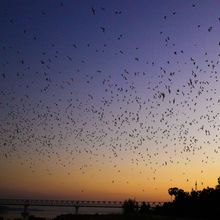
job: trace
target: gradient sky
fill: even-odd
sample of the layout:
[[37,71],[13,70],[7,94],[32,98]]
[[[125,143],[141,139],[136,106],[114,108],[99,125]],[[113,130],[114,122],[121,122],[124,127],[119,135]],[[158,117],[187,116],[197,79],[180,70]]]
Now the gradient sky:
[[192,189],[197,181],[199,189],[209,186],[215,187],[220,168],[219,152],[220,106],[219,59],[220,55],[220,3],[214,0],[194,1],[189,0],[103,1],[42,1],[7,1],[0,1],[0,24],[1,28],[0,57],[0,171],[0,195],[6,198],[46,198],[123,200],[129,198],[140,200],[162,201],[170,199],[167,189],[175,186],[188,191]]

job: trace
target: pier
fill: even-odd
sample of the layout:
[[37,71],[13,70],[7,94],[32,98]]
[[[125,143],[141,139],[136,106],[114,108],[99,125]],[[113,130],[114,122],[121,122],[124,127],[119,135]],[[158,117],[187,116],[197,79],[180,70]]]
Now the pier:
[[[108,208],[122,208],[124,202],[120,201],[101,201],[71,200],[52,200],[28,199],[0,199],[0,205],[5,206],[23,206],[24,208],[24,212],[23,210],[22,214],[24,218],[28,215],[28,207],[39,206],[62,207],[73,207],[75,210],[75,214],[79,214],[79,208],[82,207],[87,207]],[[152,207],[156,207],[158,205],[163,205],[163,202],[158,202],[150,201],[145,203],[148,204]],[[142,202],[138,202],[138,204],[140,207]]]

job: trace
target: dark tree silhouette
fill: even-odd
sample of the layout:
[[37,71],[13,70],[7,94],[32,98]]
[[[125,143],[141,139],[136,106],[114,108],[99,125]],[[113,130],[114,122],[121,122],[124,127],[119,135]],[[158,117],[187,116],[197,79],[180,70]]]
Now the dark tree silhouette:
[[169,187],[168,192],[170,196],[174,196],[173,202],[168,203],[164,203],[163,207],[159,208],[160,213],[168,215],[190,216],[191,217],[195,216],[198,217],[204,217],[208,218],[213,217],[220,218],[219,206],[220,202],[220,176],[217,181],[218,183],[215,188],[208,187],[198,191],[199,190],[192,190],[190,193],[176,187],[170,188]]
[[173,196],[177,197],[176,196],[177,194],[179,189],[176,187],[172,187],[174,188],[170,188],[169,187],[168,192],[171,197],[172,200]]
[[216,185],[216,189],[219,190],[220,190],[220,178],[219,176],[217,182],[219,183]]

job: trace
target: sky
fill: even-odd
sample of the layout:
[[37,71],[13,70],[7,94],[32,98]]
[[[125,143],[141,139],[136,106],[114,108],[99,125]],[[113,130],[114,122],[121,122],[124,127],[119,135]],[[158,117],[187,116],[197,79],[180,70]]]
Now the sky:
[[12,0],[1,0],[0,5],[0,25],[1,29],[0,58],[0,195],[5,198],[31,198],[97,200],[122,200],[130,198],[148,201],[164,201],[171,200],[167,190],[171,187],[177,187],[189,191],[197,185],[199,190],[208,186],[216,187],[220,168],[219,152],[220,106],[219,59],[220,55],[220,3],[214,0],[194,1],[179,0],[95,1],[48,0],[44,1]]

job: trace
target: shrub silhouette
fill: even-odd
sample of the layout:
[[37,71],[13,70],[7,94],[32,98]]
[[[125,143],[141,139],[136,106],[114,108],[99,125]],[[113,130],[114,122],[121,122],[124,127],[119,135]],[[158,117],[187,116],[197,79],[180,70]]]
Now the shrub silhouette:
[[150,205],[145,203],[146,202],[142,202],[139,212],[141,215],[144,215],[148,213],[150,209]]
[[134,214],[138,212],[138,202],[134,201],[136,200],[129,199],[127,200],[125,200],[122,207],[123,209],[123,213],[126,214]]

